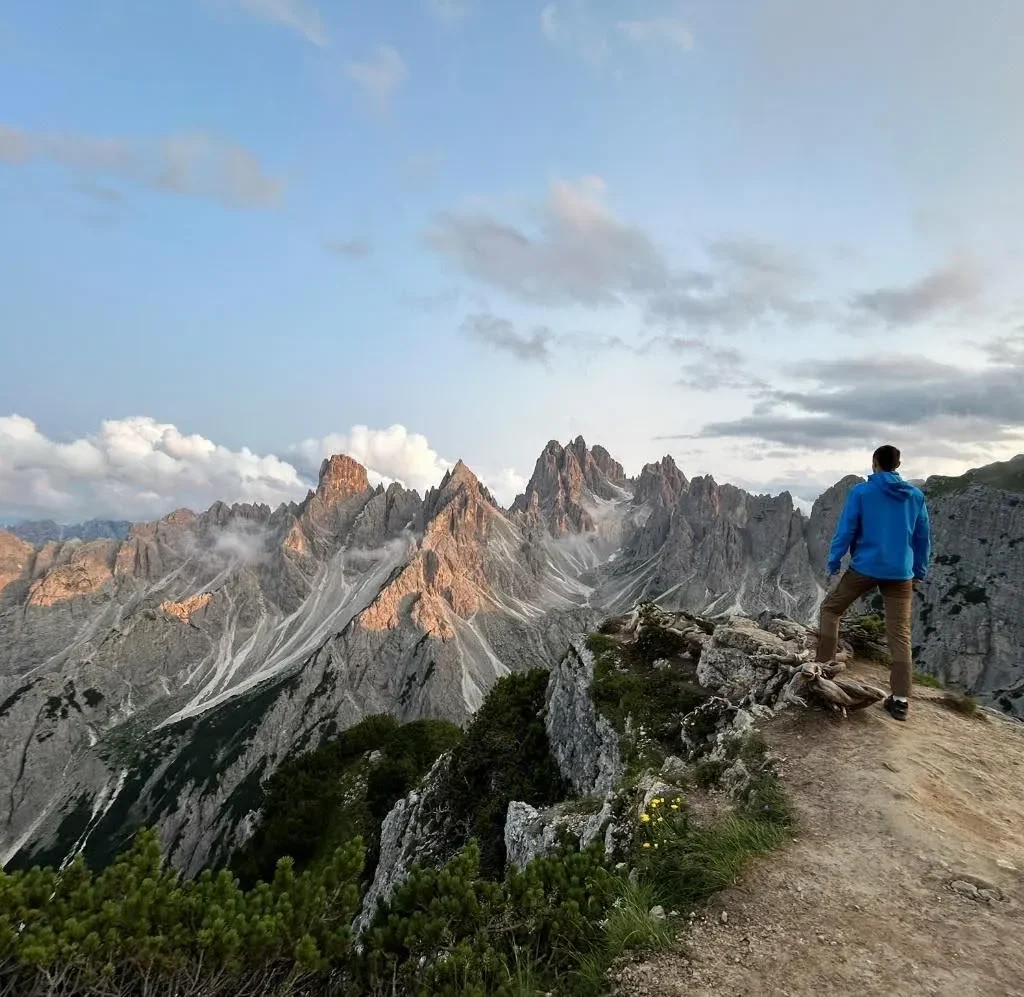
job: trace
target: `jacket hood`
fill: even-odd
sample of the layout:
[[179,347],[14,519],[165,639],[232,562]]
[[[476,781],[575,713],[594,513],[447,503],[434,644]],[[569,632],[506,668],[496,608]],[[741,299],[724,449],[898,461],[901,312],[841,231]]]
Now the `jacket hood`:
[[912,485],[907,482],[896,472],[875,472],[867,479],[873,486],[879,489],[891,499],[904,502],[909,500],[916,490]]

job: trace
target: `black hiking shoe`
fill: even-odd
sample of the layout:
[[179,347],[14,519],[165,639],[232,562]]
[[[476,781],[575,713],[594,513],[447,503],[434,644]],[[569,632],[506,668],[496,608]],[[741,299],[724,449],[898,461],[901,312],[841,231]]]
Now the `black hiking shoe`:
[[908,714],[908,702],[895,700],[891,694],[884,700],[883,705],[884,709],[895,719],[899,721],[906,721]]

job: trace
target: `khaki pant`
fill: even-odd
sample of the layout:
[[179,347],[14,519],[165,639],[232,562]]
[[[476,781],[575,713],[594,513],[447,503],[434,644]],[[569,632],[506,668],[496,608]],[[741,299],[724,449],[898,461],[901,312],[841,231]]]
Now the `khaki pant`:
[[877,587],[884,598],[887,643],[892,662],[890,677],[891,692],[894,696],[909,697],[912,685],[911,621],[914,588],[912,581],[888,581],[869,578],[850,569],[843,575],[835,589],[823,600],[820,613],[819,639],[816,660],[822,662],[833,660],[837,649],[840,619],[847,609],[858,599]]

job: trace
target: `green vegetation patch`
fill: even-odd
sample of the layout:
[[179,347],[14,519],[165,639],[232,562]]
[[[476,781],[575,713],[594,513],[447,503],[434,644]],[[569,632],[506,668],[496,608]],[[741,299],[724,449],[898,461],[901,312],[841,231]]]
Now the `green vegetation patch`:
[[[658,625],[649,607],[641,610],[639,634],[634,644],[627,645],[609,635],[599,633],[587,635],[587,644],[595,658],[595,672],[591,693],[596,709],[609,720],[623,739],[628,764],[632,767],[644,760],[653,761],[678,751],[682,718],[707,699],[708,693],[696,683],[695,664],[685,655],[686,645],[678,635]],[[637,735],[642,729],[643,739]]]
[[[381,823],[391,807],[417,784],[439,755],[461,742],[461,729],[445,721],[423,720],[402,725],[390,715],[371,716],[312,750],[282,764],[265,784],[261,822],[251,838],[233,858],[231,866],[246,884],[272,877],[279,858],[290,856],[299,871],[333,854],[337,847],[358,836],[370,843],[374,855]],[[368,759],[375,752],[379,753],[371,763]]]
[[552,757],[543,717],[549,673],[542,669],[505,676],[495,684],[467,729],[463,742],[454,750],[442,793],[447,805],[453,839],[462,842],[473,838],[479,843],[481,875],[498,880],[503,873],[506,860],[504,829],[509,801],[518,800],[539,808],[551,805],[567,797],[569,790]]

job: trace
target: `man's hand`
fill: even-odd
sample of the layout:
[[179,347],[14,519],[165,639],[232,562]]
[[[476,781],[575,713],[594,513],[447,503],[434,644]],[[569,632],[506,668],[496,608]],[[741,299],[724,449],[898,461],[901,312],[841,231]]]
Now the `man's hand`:
[[832,594],[838,586],[841,576],[839,572],[829,575],[828,592]]

